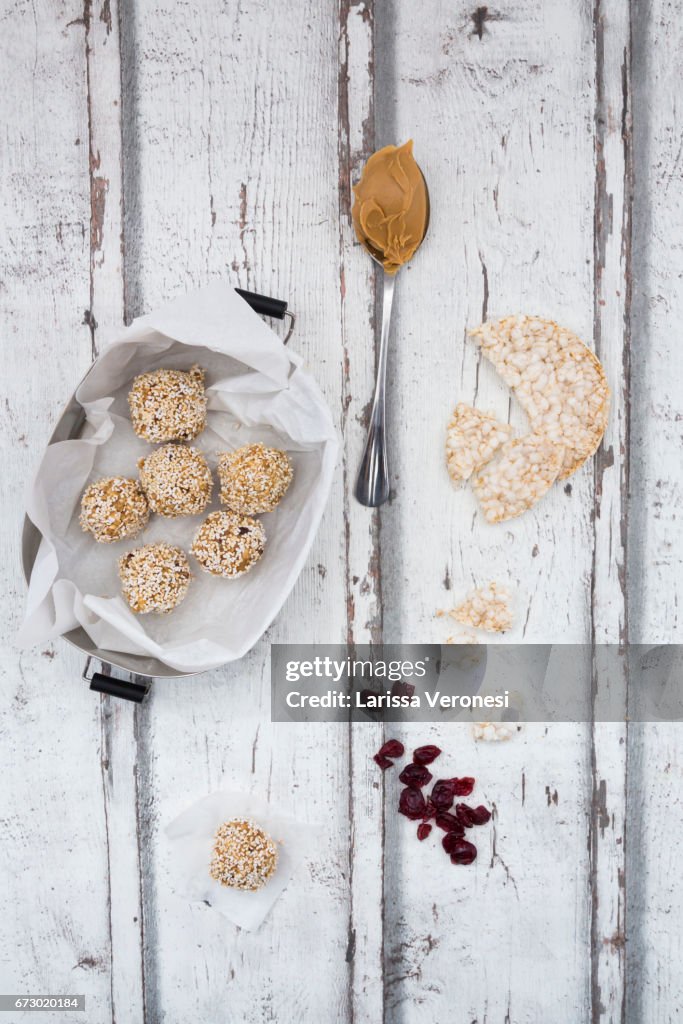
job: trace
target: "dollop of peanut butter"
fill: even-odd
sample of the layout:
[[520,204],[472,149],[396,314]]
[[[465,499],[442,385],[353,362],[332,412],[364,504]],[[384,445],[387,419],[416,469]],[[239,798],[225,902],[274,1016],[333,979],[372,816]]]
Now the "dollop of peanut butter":
[[428,207],[427,189],[421,171],[413,156],[413,140],[401,146],[388,145],[375,153],[368,159],[359,182],[353,188],[355,198],[352,214],[356,235],[363,246],[370,249],[375,256],[380,259],[386,272],[393,275],[412,257],[424,238],[427,229]]

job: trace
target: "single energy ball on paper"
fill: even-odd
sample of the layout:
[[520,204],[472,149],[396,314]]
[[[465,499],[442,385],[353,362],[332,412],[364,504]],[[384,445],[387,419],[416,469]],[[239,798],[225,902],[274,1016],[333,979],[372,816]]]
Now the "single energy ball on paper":
[[218,473],[221,485],[220,501],[232,510],[247,515],[253,515],[273,511],[285,495],[293,477],[292,464],[286,452],[255,443],[240,448],[232,452],[221,453],[218,465]]
[[128,399],[133,429],[138,436],[153,443],[175,440],[192,440],[204,430],[206,423],[206,399],[203,370],[195,365],[188,371],[161,369],[139,375],[134,380]]
[[274,874],[278,863],[278,848],[273,839],[261,828],[248,819],[234,819],[220,825],[216,833],[210,867],[210,876],[224,886],[253,892],[262,888]]
[[259,521],[230,511],[218,511],[210,514],[198,530],[193,541],[191,552],[205,571],[213,575],[229,578],[235,578],[249,571],[263,554],[266,538],[265,531]]
[[149,517],[149,509],[147,500],[137,480],[121,477],[102,478],[88,486],[84,492],[81,501],[80,523],[83,530],[90,533],[98,543],[110,543],[137,536],[147,524]]
[[166,613],[178,606],[185,597],[191,580],[190,566],[186,555],[180,548],[164,543],[146,545],[125,554],[119,559],[118,568],[123,594],[133,612],[137,614],[146,614],[150,612]]
[[157,449],[144,459],[139,460],[140,482],[152,510],[167,518],[198,514],[204,511],[210,501],[213,482],[211,471],[202,453],[195,448],[177,444],[168,444]]

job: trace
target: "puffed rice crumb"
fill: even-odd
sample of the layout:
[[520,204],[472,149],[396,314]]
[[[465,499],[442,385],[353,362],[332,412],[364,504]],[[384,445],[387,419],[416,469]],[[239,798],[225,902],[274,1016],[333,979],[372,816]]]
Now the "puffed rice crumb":
[[506,723],[494,722],[476,722],[472,724],[472,734],[475,740],[491,742],[497,742],[509,740],[514,734],[515,728]]
[[511,628],[513,620],[512,611],[510,605],[511,596],[508,588],[501,584],[492,581],[488,586],[478,588],[469,593],[464,601],[448,613],[453,619],[464,625],[490,632],[504,632]]
[[474,633],[463,633],[454,636],[452,635],[447,638],[446,644],[453,645],[475,645],[481,642],[479,638]]

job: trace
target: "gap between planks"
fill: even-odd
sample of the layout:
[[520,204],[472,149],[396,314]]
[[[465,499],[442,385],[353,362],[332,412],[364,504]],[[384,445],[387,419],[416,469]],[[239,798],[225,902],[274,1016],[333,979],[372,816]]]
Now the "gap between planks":
[[[338,133],[339,197],[339,263],[343,353],[341,422],[345,441],[343,452],[347,644],[381,644],[382,618],[379,511],[362,508],[353,497],[353,487],[366,432],[369,403],[378,354],[376,273],[370,259],[363,260],[354,249],[355,235],[351,218],[352,184],[375,147],[375,6],[373,0],[339,0]],[[349,844],[349,911],[347,952],[349,1020],[355,1024],[385,1020],[384,921],[384,782],[376,784],[368,773],[372,755],[383,741],[383,725],[348,723],[348,769],[350,782],[348,812]],[[368,344],[357,344],[359,330],[368,338]]]
[[[93,360],[98,356],[102,342],[112,340],[126,318],[123,258],[124,196],[123,192],[121,27],[118,0],[85,0],[83,10],[90,197],[90,308],[84,312],[84,322],[89,326]],[[140,820],[140,789],[138,732],[142,727],[143,710],[106,695],[100,697],[102,785],[107,844],[111,1014],[113,1023],[146,1018],[144,901]]]
[[618,703],[625,722],[600,722],[605,697],[599,684],[600,644],[628,644],[627,540],[630,434],[630,341],[633,169],[631,107],[631,36],[630,5],[616,0],[595,0],[593,15],[595,62],[594,338],[597,353],[615,384],[608,436],[596,455],[593,524],[594,539],[591,622],[593,651],[592,706],[594,718],[589,739],[592,788],[589,829],[591,934],[590,987],[592,1022],[626,1022],[626,843],[628,772],[628,668],[619,681]]

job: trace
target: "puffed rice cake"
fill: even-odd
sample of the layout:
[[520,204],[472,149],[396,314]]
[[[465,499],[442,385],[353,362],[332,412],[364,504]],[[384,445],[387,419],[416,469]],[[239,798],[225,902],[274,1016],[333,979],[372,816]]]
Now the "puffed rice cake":
[[574,333],[552,321],[533,316],[517,315],[482,324],[469,333],[505,382],[510,386],[529,418],[532,430],[564,448],[563,460],[559,479],[565,479],[583,464],[598,448],[608,421],[610,393],[603,367],[595,355]]

